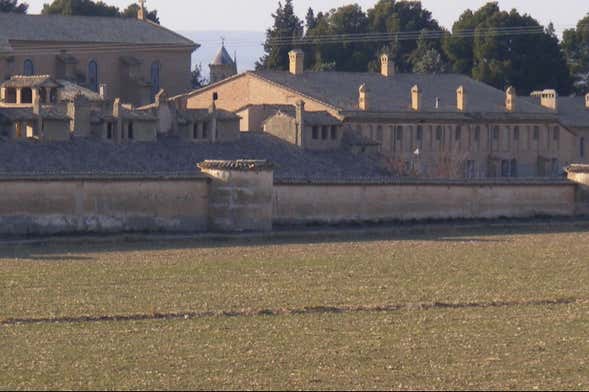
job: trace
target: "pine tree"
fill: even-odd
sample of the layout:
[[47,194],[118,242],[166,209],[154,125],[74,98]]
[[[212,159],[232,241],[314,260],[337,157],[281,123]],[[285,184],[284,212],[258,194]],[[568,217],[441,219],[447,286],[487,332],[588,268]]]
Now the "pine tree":
[[27,13],[28,7],[29,7],[27,3],[24,3],[18,4],[18,0],[0,0],[0,12],[4,12],[6,13],[10,12],[15,13],[20,13],[24,14]]

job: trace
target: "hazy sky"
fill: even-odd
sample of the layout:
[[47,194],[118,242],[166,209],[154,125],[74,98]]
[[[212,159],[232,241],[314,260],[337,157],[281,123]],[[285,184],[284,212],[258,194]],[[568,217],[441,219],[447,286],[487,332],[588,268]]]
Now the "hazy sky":
[[[271,14],[276,8],[278,0],[146,0],[147,7],[158,9],[162,23],[167,27],[177,30],[247,30],[264,31],[271,23]],[[561,0],[557,1],[539,0],[499,0],[500,7],[507,9],[516,8],[522,12],[529,13],[543,23],[553,22],[559,31],[572,26],[583,16],[589,12],[589,0]],[[436,19],[444,26],[450,27],[453,21],[467,8],[477,8],[486,3],[486,0],[422,0],[423,5],[431,11]],[[294,0],[297,12],[302,18],[305,14],[307,9],[310,5],[316,10],[326,10],[354,2],[353,0]],[[31,13],[38,13],[47,0],[27,0],[31,7]],[[121,7],[130,4],[133,0],[103,0],[108,3],[117,5]],[[377,0],[356,0],[364,9],[370,8]]]

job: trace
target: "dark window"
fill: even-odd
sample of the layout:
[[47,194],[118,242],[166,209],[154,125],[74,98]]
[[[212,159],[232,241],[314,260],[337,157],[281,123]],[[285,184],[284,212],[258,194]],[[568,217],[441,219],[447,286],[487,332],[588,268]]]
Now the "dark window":
[[516,159],[512,159],[510,163],[510,176],[512,177],[516,177],[518,176],[518,172],[517,161]]
[[508,160],[501,160],[501,176],[504,177],[509,177],[511,172],[510,167],[510,161]]
[[194,123],[193,126],[193,139],[198,139],[198,123]]
[[49,95],[50,95],[49,99],[51,103],[56,103],[57,101],[57,89],[55,88],[51,88],[49,91]]
[[107,132],[106,136],[109,140],[113,138],[113,124],[110,122],[108,122],[107,125]]
[[337,138],[337,126],[332,126],[331,129],[331,133],[330,135],[332,140],[336,140]]
[[134,126],[133,122],[129,122],[128,127],[128,139],[134,139]]
[[416,138],[418,141],[422,141],[423,139],[423,127],[418,125],[416,133]]
[[24,62],[23,67],[23,75],[28,76],[34,75],[34,66],[32,60],[28,59],[27,58]]
[[475,128],[475,132],[474,137],[475,141],[479,141],[480,139],[480,126],[478,126]]
[[557,126],[555,126],[553,130],[553,140],[555,141],[559,141],[560,139],[560,128]]
[[403,139],[403,130],[404,132],[403,126],[398,126],[396,130],[396,140],[398,141],[402,141]]
[[381,125],[377,126],[376,135],[376,139],[381,142],[382,142],[384,138],[383,129]]
[[585,157],[585,140],[586,139],[582,138],[580,140],[580,157]]
[[494,126],[493,129],[492,134],[493,140],[498,140],[499,138],[499,134],[500,130],[498,126]]
[[321,132],[321,136],[322,140],[326,140],[328,137],[328,128],[327,126],[323,126]]
[[312,139],[317,140],[319,137],[319,131],[317,126],[313,126],[312,129]]
[[538,141],[539,139],[539,135],[540,131],[539,126],[534,126],[533,131],[533,140]]
[[436,129],[436,139],[437,141],[441,141],[443,137],[443,130],[442,126],[438,126]]
[[31,88],[23,88],[21,91],[21,103],[32,103],[32,92]]
[[158,62],[154,62],[151,66],[151,91],[152,101],[156,100],[155,99],[155,95],[159,92],[160,88],[160,65]]
[[88,84],[90,89],[95,92],[98,92],[98,67],[97,62],[93,60],[89,62],[88,67]]
[[476,173],[475,168],[475,161],[473,160],[467,160],[466,163],[466,170],[465,177],[468,178],[474,178]]
[[460,141],[462,137],[462,130],[461,126],[457,126],[455,130],[455,140]]
[[204,139],[208,139],[209,123],[210,122],[205,122],[203,123],[202,134],[202,138]]
[[515,126],[514,129],[514,140],[518,141],[520,138],[520,130],[519,126]]

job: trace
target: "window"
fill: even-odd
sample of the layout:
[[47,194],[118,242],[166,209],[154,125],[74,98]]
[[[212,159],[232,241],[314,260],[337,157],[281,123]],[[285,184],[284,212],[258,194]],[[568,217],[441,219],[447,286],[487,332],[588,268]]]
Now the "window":
[[134,139],[134,126],[133,122],[129,122],[128,127],[128,139],[130,139],[130,140]]
[[534,141],[538,141],[539,140],[539,136],[540,130],[539,126],[534,126],[533,131],[533,139]]
[[98,92],[98,66],[95,60],[91,60],[88,65],[88,84],[90,89],[95,92]]
[[193,139],[198,139],[198,123],[194,123],[193,126]]
[[202,125],[202,138],[204,139],[208,139],[209,126],[209,122],[204,122]]
[[580,157],[584,158],[585,156],[585,140],[586,139],[582,138],[580,140]]
[[331,129],[331,133],[330,135],[332,140],[336,140],[337,138],[337,126],[332,126]]
[[480,126],[476,126],[474,136],[474,140],[478,142],[479,140],[480,142]]
[[421,126],[417,126],[416,137],[416,138],[418,141],[422,141],[423,139],[423,127]]
[[319,137],[319,131],[317,126],[313,126],[312,129],[312,139],[317,140]]
[[328,127],[326,126],[322,126],[321,132],[321,136],[322,140],[327,140],[328,136]]
[[510,167],[510,161],[508,160],[501,160],[501,176],[504,177],[509,177],[511,172]]
[[107,125],[107,130],[106,137],[109,141],[110,140],[113,138],[113,124],[110,122],[108,122]]
[[492,136],[493,140],[498,140],[499,138],[499,134],[500,130],[498,126],[494,126],[496,127],[493,127]]
[[24,62],[23,67],[23,75],[28,76],[34,75],[34,66],[32,60],[28,59],[27,58]]
[[476,171],[475,166],[475,161],[473,160],[467,160],[466,163],[465,167],[466,171],[465,176],[467,178],[475,178]]
[[442,126],[437,126],[436,131],[436,139],[437,141],[441,141],[443,137],[443,130]]
[[159,91],[160,89],[160,66],[159,62],[154,62],[151,66],[151,91],[152,101],[155,101],[155,97]]
[[457,126],[455,130],[455,139],[456,141],[460,141],[462,137],[462,130],[461,126]]
[[512,177],[516,177],[518,176],[518,172],[517,161],[516,159],[512,159],[510,163],[510,176]]
[[520,130],[519,126],[515,126],[514,129],[514,140],[519,141],[520,137]]
[[553,130],[553,140],[555,141],[559,141],[560,139],[560,128],[557,126],[555,126]]
[[31,88],[23,88],[21,91],[21,103],[27,104],[32,103],[32,92]]
[[382,142],[384,139],[383,129],[382,126],[379,125],[378,127],[377,125],[376,136],[377,141]]
[[396,130],[396,140],[398,141],[402,141],[403,139],[403,133],[404,129],[403,126],[398,126]]

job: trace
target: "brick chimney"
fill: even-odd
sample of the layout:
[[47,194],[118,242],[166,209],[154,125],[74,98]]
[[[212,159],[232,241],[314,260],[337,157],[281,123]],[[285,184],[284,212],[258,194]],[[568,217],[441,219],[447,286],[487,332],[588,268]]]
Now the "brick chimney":
[[419,111],[421,110],[422,98],[422,93],[418,85],[414,85],[411,90],[411,109],[414,111]]
[[509,86],[506,91],[505,109],[509,112],[514,112],[516,109],[516,100],[517,96],[515,88],[513,86]]
[[381,75],[385,77],[394,76],[396,72],[395,68],[395,62],[391,59],[389,55],[385,53],[386,54],[382,54],[380,58],[381,62]]
[[290,63],[289,70],[292,75],[302,75],[304,72],[304,53],[301,49],[296,49],[289,52],[289,57]]
[[363,111],[368,111],[369,109],[369,99],[368,94],[369,96],[369,90],[364,83],[359,88],[359,109]]
[[460,86],[457,90],[456,92],[457,96],[457,110],[458,110],[462,112],[466,111],[467,101],[467,99],[466,92],[463,86]]

